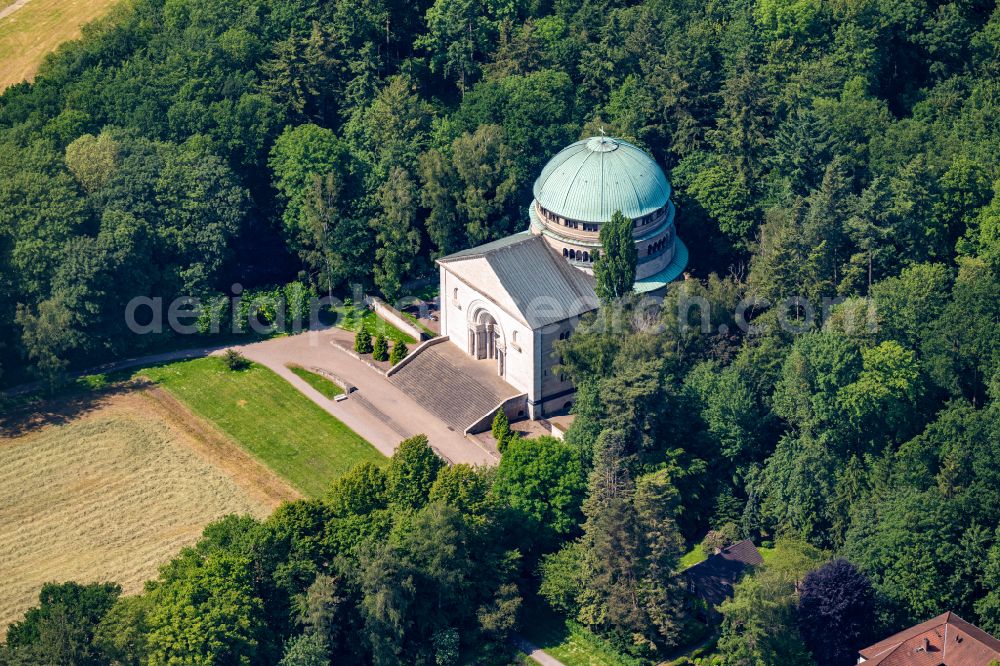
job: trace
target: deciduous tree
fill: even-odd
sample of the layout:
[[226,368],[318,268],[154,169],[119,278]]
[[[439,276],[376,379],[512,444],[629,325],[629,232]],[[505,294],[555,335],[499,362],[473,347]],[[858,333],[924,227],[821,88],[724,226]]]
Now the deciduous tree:
[[803,580],[799,596],[797,615],[799,631],[818,666],[837,666],[855,658],[858,650],[866,646],[873,637],[875,598],[870,582],[845,559],[838,558],[807,574]]

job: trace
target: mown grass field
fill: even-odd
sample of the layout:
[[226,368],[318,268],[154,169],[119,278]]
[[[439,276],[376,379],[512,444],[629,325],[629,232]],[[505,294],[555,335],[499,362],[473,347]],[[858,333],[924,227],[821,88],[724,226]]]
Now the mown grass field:
[[147,392],[137,391],[101,398],[85,411],[53,419],[50,415],[15,436],[0,435],[0,633],[36,602],[42,583],[53,581],[117,581],[127,593],[139,593],[145,580],[156,577],[158,567],[175,557],[181,548],[196,542],[206,524],[229,513],[268,516],[281,500],[296,497],[295,491],[279,482],[276,493],[265,493],[267,470],[220,468],[233,457],[200,439],[153,400]]
[[210,357],[141,370],[139,374],[162,386],[196,414],[207,420],[306,495],[316,497],[325,493],[331,482],[361,462],[370,461],[381,465],[386,459],[365,440],[299,392],[286,381],[265,367],[255,364],[243,371],[230,371],[219,358]]
[[[4,18],[0,19],[0,91],[12,84],[32,79],[45,56],[56,49],[63,42],[78,38],[84,24],[105,14],[118,0],[29,0],[25,5]],[[0,0],[0,11],[14,4],[16,0]]]

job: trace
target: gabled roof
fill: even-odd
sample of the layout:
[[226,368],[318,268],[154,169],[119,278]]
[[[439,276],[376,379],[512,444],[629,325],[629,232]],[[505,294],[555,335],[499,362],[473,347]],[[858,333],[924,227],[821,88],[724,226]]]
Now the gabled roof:
[[900,632],[858,652],[867,666],[987,666],[994,660],[1000,660],[1000,641],[951,612],[947,612],[930,620]]
[[693,594],[702,599],[711,607],[717,606],[731,596],[733,586],[748,567],[760,566],[765,562],[751,540],[744,540],[731,545],[703,561],[688,568],[683,573],[687,580]]
[[747,539],[742,541],[735,543],[721,550],[717,556],[727,560],[740,562],[746,565],[755,566],[761,566],[764,562],[763,558],[751,540]]
[[487,244],[461,251],[436,260],[447,270],[492,301],[533,330],[595,310],[599,305],[593,278],[570,264],[555,252],[542,237],[525,231]]

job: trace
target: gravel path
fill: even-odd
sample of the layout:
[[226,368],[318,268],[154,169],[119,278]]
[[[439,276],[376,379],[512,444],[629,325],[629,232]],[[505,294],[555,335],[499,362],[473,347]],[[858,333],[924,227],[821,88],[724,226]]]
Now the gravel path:
[[513,644],[535,662],[544,666],[564,666],[563,662],[556,659],[522,637],[518,635],[514,635],[511,640]]

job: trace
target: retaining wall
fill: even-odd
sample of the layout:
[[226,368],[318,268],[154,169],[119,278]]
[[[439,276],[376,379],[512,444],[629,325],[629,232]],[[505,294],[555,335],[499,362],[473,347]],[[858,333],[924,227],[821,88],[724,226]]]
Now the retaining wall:
[[428,340],[422,343],[409,353],[405,358],[385,372],[388,378],[404,367],[425,348],[434,345],[443,343],[449,340],[449,336],[440,336]]
[[374,311],[378,315],[400,330],[409,335],[419,342],[430,338],[426,331],[416,325],[395,308],[376,297],[367,297],[366,302]]
[[323,368],[313,366],[308,369],[329,379],[339,387],[346,393],[351,393],[355,391],[356,387],[332,372]]
[[527,394],[522,393],[508,398],[484,415],[478,420],[466,428],[464,434],[468,435],[487,431],[491,429],[493,420],[498,410],[503,409],[507,416],[509,421],[514,421],[523,417],[518,414],[526,412],[526,406]]

